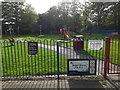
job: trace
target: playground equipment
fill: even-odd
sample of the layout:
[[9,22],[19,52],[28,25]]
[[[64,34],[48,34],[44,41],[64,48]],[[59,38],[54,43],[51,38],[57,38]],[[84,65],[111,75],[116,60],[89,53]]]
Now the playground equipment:
[[69,40],[70,36],[69,38],[69,34],[68,30],[64,29],[66,28],[61,28],[60,31],[61,35],[63,36],[64,40]]
[[93,32],[88,32],[89,39],[91,37],[92,33]]
[[[73,46],[74,50],[84,50],[84,39],[83,35],[75,35],[73,41]],[[67,30],[63,28],[61,28],[60,31],[61,35],[64,36],[64,43],[65,41],[67,48],[68,46],[68,40],[70,39],[68,30]],[[63,42],[63,41],[62,40],[62,42]]]
[[10,36],[9,41],[12,47],[14,44],[15,40],[11,37]]

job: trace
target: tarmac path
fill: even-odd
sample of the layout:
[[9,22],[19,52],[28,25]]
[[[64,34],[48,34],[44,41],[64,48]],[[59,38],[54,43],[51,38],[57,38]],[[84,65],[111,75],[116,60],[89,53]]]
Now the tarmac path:
[[[84,55],[77,52],[72,48],[74,47],[67,47],[59,46],[59,54],[67,56],[68,59],[94,59],[92,56]],[[42,44],[38,44],[38,47],[44,48],[57,52],[57,46],[51,46]],[[102,60],[98,60],[97,58],[97,74],[100,74],[98,73],[103,71],[103,67],[104,63]]]

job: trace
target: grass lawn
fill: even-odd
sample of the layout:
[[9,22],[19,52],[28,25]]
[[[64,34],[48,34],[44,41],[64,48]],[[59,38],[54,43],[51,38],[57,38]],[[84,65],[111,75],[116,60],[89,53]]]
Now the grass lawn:
[[[50,34],[52,35],[44,35],[43,37],[39,37],[36,35],[25,35],[17,36],[13,36],[13,37],[16,41],[17,39],[28,40],[33,40],[33,41],[46,40],[44,39],[51,40],[51,39],[54,40],[61,39],[62,38],[60,34],[56,35],[58,34],[52,34],[54,35]],[[1,39],[4,41],[4,40],[8,40],[9,36],[5,36]]]
[[[3,47],[2,50],[2,54],[3,70],[3,76],[18,76],[35,75],[52,74],[57,74],[57,54],[56,52],[45,48],[40,48],[39,46],[38,51],[38,55],[34,56],[30,55],[28,55],[28,47],[27,43],[20,42],[22,43],[17,42],[14,46],[10,46],[8,45],[8,47]],[[67,61],[65,56],[64,55],[60,55],[60,56],[62,59],[60,62],[61,65],[60,72],[63,73],[67,72]],[[5,43],[8,44],[9,44],[10,43]]]
[[114,40],[115,39],[111,40],[110,45],[110,62],[114,63],[115,64],[120,65],[120,49],[119,51],[120,47],[120,39]]
[[[36,41],[48,39],[46,40],[52,40],[50,39],[54,40],[63,39],[63,36],[59,34],[52,34],[48,35],[44,35],[43,37],[39,37],[36,35],[25,35],[17,36],[13,36],[13,37],[15,40],[19,39],[30,40]],[[102,39],[106,37],[100,34],[92,34],[90,38],[88,35],[89,34],[83,34],[85,40],[92,39]],[[9,36],[4,36],[3,35],[2,40],[8,40]],[[74,37],[70,37],[71,39]],[[77,33],[77,35],[78,35],[78,34]]]

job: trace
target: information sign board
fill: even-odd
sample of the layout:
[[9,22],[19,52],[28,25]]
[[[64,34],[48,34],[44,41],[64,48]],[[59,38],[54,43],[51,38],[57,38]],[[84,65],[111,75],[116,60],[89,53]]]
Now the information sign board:
[[94,59],[68,59],[68,75],[96,75],[96,60]]
[[88,43],[88,49],[91,50],[99,50],[103,49],[103,42],[105,41],[101,40],[89,40]]
[[31,55],[37,55],[38,53],[38,42],[28,42],[28,54]]

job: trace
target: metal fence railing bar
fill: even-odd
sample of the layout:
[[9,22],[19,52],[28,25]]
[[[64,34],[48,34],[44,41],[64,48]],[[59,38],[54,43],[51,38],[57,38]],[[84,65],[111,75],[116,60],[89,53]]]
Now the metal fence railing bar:
[[[46,76],[44,77],[51,76],[56,76],[58,73],[58,66],[59,68],[59,75],[62,76],[62,75],[65,76],[67,75],[67,60],[70,59],[97,59],[97,75],[99,75],[103,74],[104,56],[104,44],[101,50],[92,50],[88,49],[89,45],[88,46],[89,40],[84,40],[84,44],[79,43],[81,42],[80,41],[70,40],[66,42],[66,41],[59,42],[58,46],[57,43],[55,40],[42,40],[38,41],[15,41],[12,46],[10,43],[11,42],[6,41],[2,42],[2,63],[3,73],[2,77],[5,78],[27,78],[32,76],[33,77],[37,77]],[[28,50],[29,49],[28,42],[37,42],[38,44],[38,53],[35,55],[29,55]],[[81,45],[83,45],[81,50]],[[58,61],[59,58],[59,63]],[[96,48],[98,48],[97,46]],[[59,52],[58,50],[59,48]],[[103,41],[104,43],[104,40]]]

